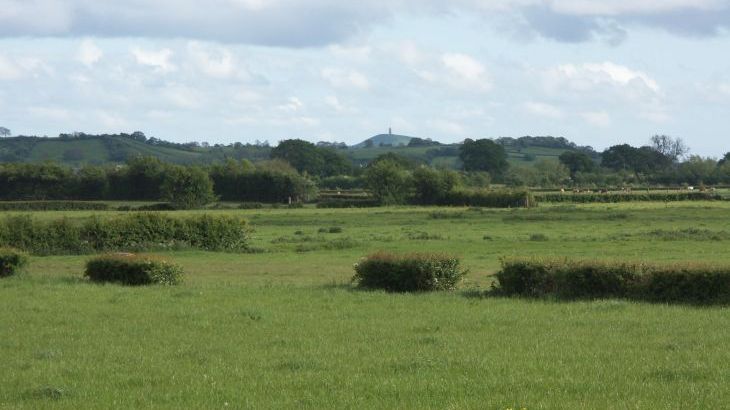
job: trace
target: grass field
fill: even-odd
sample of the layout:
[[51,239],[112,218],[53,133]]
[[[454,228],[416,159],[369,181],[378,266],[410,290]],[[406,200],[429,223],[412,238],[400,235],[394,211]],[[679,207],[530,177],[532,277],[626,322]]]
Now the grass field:
[[[546,255],[659,261],[690,260],[730,262],[730,202],[636,203],[613,205],[545,206],[535,209],[498,210],[453,208],[304,209],[213,211],[246,215],[255,228],[252,245],[261,253],[229,254],[183,251],[164,254],[187,270],[184,286],[137,288],[89,284],[81,277],[86,256],[34,257],[26,274],[0,281],[0,364],[0,408],[283,408],[724,408],[730,400],[730,351],[725,347],[730,334],[729,309],[641,304],[615,300],[564,303],[480,297],[480,291],[488,288],[502,256]],[[444,251],[459,254],[470,272],[459,292],[401,295],[353,290],[349,282],[353,263],[366,254],[381,249],[400,251]],[[46,212],[33,214],[40,218],[85,218],[94,212]],[[342,233],[322,233],[332,227],[342,227]]]

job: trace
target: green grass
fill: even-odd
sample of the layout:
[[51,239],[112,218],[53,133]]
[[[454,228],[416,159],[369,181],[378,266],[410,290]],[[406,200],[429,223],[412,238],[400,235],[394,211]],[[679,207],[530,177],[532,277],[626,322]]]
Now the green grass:
[[[462,208],[282,209],[212,211],[247,215],[256,229],[252,245],[265,253],[233,254],[184,251],[164,254],[187,271],[182,286],[138,288],[91,284],[81,278],[87,256],[34,257],[26,274],[0,281],[0,364],[0,408],[138,408],[273,408],[723,408],[730,399],[730,352],[726,348],[730,326],[729,309],[642,304],[616,300],[568,303],[475,297],[489,286],[501,256],[562,256],[615,258],[656,261],[687,260],[729,262],[730,202],[697,203],[634,203],[614,205],[548,206],[527,210],[471,210]],[[353,290],[349,282],[353,274],[352,264],[369,252],[381,249],[400,251],[442,251],[460,254],[470,273],[459,291],[434,294],[400,295]],[[38,218],[87,217],[92,212],[37,212]],[[547,241],[530,241],[534,234],[545,234]],[[329,227],[342,227],[342,233],[329,233]]]

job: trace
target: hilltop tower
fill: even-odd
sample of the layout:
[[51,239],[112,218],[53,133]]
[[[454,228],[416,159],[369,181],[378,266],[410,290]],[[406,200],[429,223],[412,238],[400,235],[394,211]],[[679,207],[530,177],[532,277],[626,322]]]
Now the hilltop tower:
[[392,136],[392,129],[390,126],[389,129],[388,135],[391,136]]

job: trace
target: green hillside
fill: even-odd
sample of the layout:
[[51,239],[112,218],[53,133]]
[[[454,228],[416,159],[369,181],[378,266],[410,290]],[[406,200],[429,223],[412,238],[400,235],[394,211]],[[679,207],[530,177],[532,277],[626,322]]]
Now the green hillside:
[[394,147],[403,146],[407,146],[414,137],[408,136],[389,133],[390,134],[379,134],[367,139],[360,143],[352,147],[355,148],[366,148],[371,147],[390,146]]
[[31,137],[16,137],[0,139],[0,162],[35,162],[52,161],[73,166],[79,166],[85,164],[98,164],[119,163],[136,156],[152,156],[166,162],[182,164],[205,164],[230,158],[239,159],[257,159],[268,158],[270,147],[237,144],[226,146],[203,147],[191,144],[176,144],[154,139],[146,140],[135,139],[125,134],[109,135],[51,138]]
[[[35,162],[52,161],[72,166],[80,166],[86,164],[97,164],[122,163],[129,158],[137,156],[152,156],[166,162],[182,164],[207,164],[228,159],[256,161],[269,158],[271,148],[267,146],[237,144],[209,146],[205,145],[172,143],[153,138],[146,138],[143,133],[109,135],[63,134],[57,138],[19,136],[0,139],[0,162]],[[457,169],[462,166],[458,156],[460,144],[444,144],[396,134],[381,134],[370,138],[359,144],[350,147],[337,149],[357,166],[366,165],[381,154],[394,153],[420,163],[429,164],[436,167]],[[513,165],[529,166],[542,159],[557,160],[558,156],[567,150],[582,150],[596,155],[589,147],[579,147],[563,138],[543,137],[523,137],[518,139],[502,138],[495,140],[504,146],[509,156],[508,160]]]

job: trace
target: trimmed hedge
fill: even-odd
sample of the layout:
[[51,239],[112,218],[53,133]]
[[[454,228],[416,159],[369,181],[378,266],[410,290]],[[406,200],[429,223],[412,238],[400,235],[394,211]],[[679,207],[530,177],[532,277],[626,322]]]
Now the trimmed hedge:
[[317,203],[317,208],[360,208],[377,207],[381,205],[377,200],[368,198],[369,199],[359,199],[349,198],[347,199],[332,199],[322,200]]
[[719,200],[723,199],[721,195],[709,192],[687,192],[648,192],[594,193],[536,193],[535,197],[538,201],[543,202],[572,203],[613,203],[643,201],[667,201],[671,202],[680,201],[698,201]]
[[105,203],[95,202],[69,201],[0,201],[0,211],[63,211],[67,210],[71,211],[84,210],[107,210],[111,209],[109,205]]
[[87,262],[85,276],[95,282],[104,282],[117,283],[134,286],[154,284],[167,285],[175,285],[182,282],[182,268],[165,260],[149,256],[142,256],[130,254],[113,254],[96,257]]
[[355,273],[353,280],[358,287],[370,289],[381,289],[393,292],[408,292],[446,290],[453,290],[467,272],[460,267],[460,260],[456,257],[444,254],[428,253],[398,254],[383,252],[378,252],[365,257],[355,265]]
[[530,208],[538,205],[534,196],[530,191],[524,190],[454,190],[445,195],[440,201],[440,205],[461,206],[468,206],[494,208]]
[[193,248],[214,251],[247,251],[249,242],[249,231],[246,220],[237,217],[220,215],[200,215],[181,217],[158,213],[132,213],[108,217],[94,217],[83,219],[71,219],[65,218],[49,221],[35,219],[29,215],[9,216],[0,222],[0,246],[13,246],[28,252],[41,255],[58,254],[76,254],[121,251],[140,251],[158,249]]
[[495,290],[497,294],[531,297],[552,297],[563,299],[621,298],[654,302],[700,304],[730,304],[730,266],[720,266],[697,264],[669,264],[665,265],[644,263],[554,259],[514,259],[502,261],[502,270],[496,274],[497,280]]
[[14,275],[27,265],[28,261],[27,255],[15,249],[7,248],[0,248],[0,278]]

